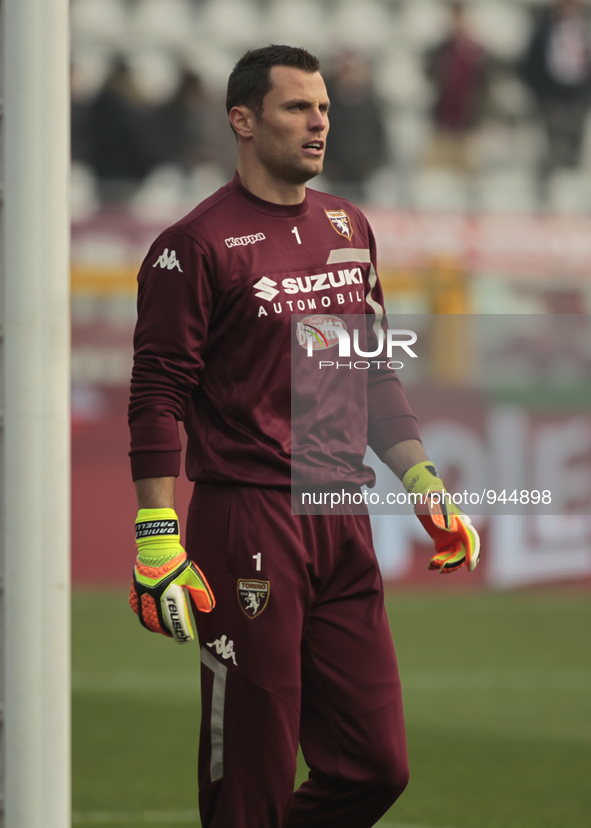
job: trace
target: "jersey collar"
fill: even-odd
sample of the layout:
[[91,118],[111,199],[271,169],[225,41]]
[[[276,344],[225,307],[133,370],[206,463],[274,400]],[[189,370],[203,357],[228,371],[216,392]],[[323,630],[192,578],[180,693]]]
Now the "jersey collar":
[[285,205],[277,204],[263,200],[252,193],[243,186],[237,171],[229,186],[248,202],[252,208],[259,212],[269,216],[282,217],[289,217],[300,216],[306,213],[308,209],[308,200],[307,191],[304,199],[301,203],[292,205]]

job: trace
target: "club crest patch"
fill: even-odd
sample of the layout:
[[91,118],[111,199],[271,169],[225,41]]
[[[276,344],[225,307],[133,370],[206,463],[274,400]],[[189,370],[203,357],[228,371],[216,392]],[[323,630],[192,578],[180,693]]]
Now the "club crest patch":
[[334,211],[324,210],[327,216],[336,232],[350,240],[352,239],[353,233],[351,222],[347,214],[342,210],[332,210]]
[[269,599],[270,591],[270,582],[248,579],[239,579],[237,586],[238,601],[243,612],[250,618],[254,618],[260,615],[266,607]]

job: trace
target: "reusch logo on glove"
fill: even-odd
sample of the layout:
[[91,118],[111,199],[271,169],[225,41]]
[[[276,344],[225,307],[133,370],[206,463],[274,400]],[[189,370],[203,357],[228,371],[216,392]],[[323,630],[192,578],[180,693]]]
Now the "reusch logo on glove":
[[148,537],[178,535],[179,533],[179,525],[178,520],[170,519],[159,520],[136,523],[136,540],[144,539]]
[[165,596],[166,606],[166,611],[168,618],[170,629],[178,643],[183,643],[191,641],[191,636],[187,634],[186,630],[182,622],[181,612],[183,611],[179,609],[176,598],[171,596]]

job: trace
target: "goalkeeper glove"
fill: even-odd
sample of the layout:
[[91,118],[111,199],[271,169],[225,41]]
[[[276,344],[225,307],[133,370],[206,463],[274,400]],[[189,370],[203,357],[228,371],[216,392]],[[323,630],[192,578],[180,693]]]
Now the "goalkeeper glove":
[[179,643],[185,643],[195,638],[188,604],[184,590],[188,591],[198,610],[209,613],[215,605],[215,599],[205,578],[194,562],[190,561],[180,543],[179,522],[175,510],[168,508],[155,509],[140,509],[136,521],[136,538],[138,553],[134,569],[129,602],[143,626],[152,631],[174,638]]
[[431,560],[428,568],[443,574],[453,572],[466,564],[469,570],[473,571],[479,562],[480,548],[480,538],[469,517],[460,510],[447,495],[443,482],[438,476],[435,468],[429,460],[415,465],[405,473],[402,479],[403,484],[409,494],[422,495],[415,503],[415,513],[423,526],[433,540],[437,554]]

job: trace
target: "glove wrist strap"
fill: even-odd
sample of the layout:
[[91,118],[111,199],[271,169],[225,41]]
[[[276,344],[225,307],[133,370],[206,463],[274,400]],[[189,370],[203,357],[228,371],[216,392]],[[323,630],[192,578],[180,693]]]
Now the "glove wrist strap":
[[156,508],[154,509],[140,509],[135,523],[136,531],[136,541],[138,549],[138,558],[141,563],[152,566],[161,566],[174,558],[183,551],[180,545],[180,532],[178,518],[174,509],[170,508]]
[[444,484],[438,475],[434,464],[430,461],[422,461],[409,469],[402,478],[402,482],[407,492],[412,493],[423,493],[430,490],[445,490]]

